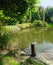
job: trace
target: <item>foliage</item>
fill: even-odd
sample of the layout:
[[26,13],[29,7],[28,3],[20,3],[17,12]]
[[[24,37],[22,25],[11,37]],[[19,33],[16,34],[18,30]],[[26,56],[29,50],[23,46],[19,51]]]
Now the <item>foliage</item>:
[[7,16],[13,17],[17,17],[23,14],[27,8],[27,2],[24,0],[15,0],[17,1],[13,0],[4,0],[6,1],[2,0],[0,2],[0,9],[4,11],[2,12]]
[[[28,3],[29,11],[28,9],[29,13],[27,17],[31,23],[32,21],[33,23],[34,19],[38,18],[38,13],[37,15],[38,8],[37,4],[39,3],[39,0],[29,0]],[[34,14],[35,14],[35,15],[34,16]]]
[[53,18],[52,20],[53,16],[53,7],[48,7],[46,10],[45,16],[45,20],[49,23],[53,23]]
[[[10,25],[10,24],[15,24],[17,22],[17,20],[20,20],[21,17],[22,17],[22,16],[26,11],[28,7],[28,4],[26,0],[17,0],[15,1],[15,0],[5,0],[5,1],[3,0],[0,1],[0,10],[2,10],[2,14],[0,14],[0,16],[2,16],[1,19],[0,19],[4,26],[6,22],[6,24]],[[10,19],[8,20],[8,17],[10,17]],[[7,19],[4,18],[6,17]],[[3,16],[4,15],[4,16]],[[3,19],[2,19],[3,18]],[[2,19],[2,20],[1,19]],[[4,22],[4,23],[3,22]]]
[[[30,16],[30,11],[33,12],[37,11],[37,9],[38,7],[34,5],[36,4],[40,1],[38,0],[15,0],[17,1],[13,0],[4,0],[6,1],[2,0],[0,2],[0,9],[2,12],[1,13],[3,14],[0,14],[0,25],[15,25],[19,20],[19,23],[26,22],[28,20],[28,16]],[[3,4],[4,4],[4,5],[3,6]],[[36,9],[35,10],[35,8],[36,8]]]
[[20,65],[19,62],[16,61],[13,57],[6,55],[5,55],[1,57],[0,60],[0,65]]
[[48,28],[49,28],[53,27],[53,24],[51,23],[48,24]]
[[39,20],[42,20],[43,22],[43,15],[44,17],[43,13],[45,13],[44,8],[40,6],[39,7],[38,9],[39,13]]
[[48,25],[47,23],[39,20],[36,20],[33,22],[34,26],[40,27],[44,27]]
[[[12,51],[18,48],[17,46],[18,44],[14,42],[15,39],[17,38],[14,38],[14,34],[18,30],[18,27],[17,26],[0,26],[0,49],[3,49],[3,50],[11,50]],[[17,41],[18,42],[18,40]],[[12,41],[13,41],[13,42]],[[15,47],[16,46],[16,47]]]
[[32,23],[35,21],[33,20],[39,20],[39,16],[38,12],[32,12],[31,24]]
[[4,15],[2,10],[0,10],[0,25],[14,25],[18,22],[17,19],[9,17],[10,16],[5,16],[5,13]]
[[8,43],[9,39],[9,35],[7,31],[5,30],[4,26],[0,26],[0,47],[1,49],[5,49]]

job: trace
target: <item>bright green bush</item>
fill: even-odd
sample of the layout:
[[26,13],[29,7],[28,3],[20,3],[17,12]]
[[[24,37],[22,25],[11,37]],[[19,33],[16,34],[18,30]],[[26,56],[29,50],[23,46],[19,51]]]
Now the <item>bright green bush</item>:
[[7,16],[3,13],[3,10],[0,10],[0,25],[14,25],[19,21],[17,19],[13,17]]
[[35,20],[33,23],[34,26],[37,27],[44,27],[48,25],[47,23],[39,20]]

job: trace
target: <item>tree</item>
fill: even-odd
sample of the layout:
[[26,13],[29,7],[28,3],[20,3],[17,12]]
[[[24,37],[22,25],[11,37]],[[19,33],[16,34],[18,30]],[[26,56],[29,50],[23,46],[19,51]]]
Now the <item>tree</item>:
[[28,13],[27,17],[30,22],[32,22],[36,19],[38,19],[38,13],[37,15],[38,8],[37,4],[39,3],[39,0],[28,0]]
[[38,0],[0,0],[0,10],[4,11],[1,13],[3,13],[5,17],[4,18],[3,16],[4,20],[2,20],[3,25],[7,25],[5,24],[9,25],[16,24],[18,20],[21,24],[23,21],[26,21],[28,16],[29,16],[30,13],[30,17],[32,20],[32,16],[31,13],[35,11],[36,9],[37,11],[37,6],[34,5],[36,4],[40,1]]
[[43,21],[43,17],[44,9],[41,5],[38,9],[39,13],[39,19]]
[[49,7],[46,9],[45,18],[48,23],[53,23],[53,19],[52,21],[53,15],[53,7]]
[[[0,10],[2,10],[4,15],[7,17],[10,17],[10,21],[12,17],[14,19],[20,20],[20,19],[22,16],[26,11],[28,7],[28,4],[26,0],[0,0]],[[9,24],[11,23],[6,23]],[[13,22],[12,23],[13,25]]]

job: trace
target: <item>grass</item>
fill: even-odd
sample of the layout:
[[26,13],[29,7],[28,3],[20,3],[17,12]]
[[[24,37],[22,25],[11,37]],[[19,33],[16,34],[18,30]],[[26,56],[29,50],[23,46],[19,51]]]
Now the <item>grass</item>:
[[18,61],[17,61],[11,56],[6,55],[4,56],[0,56],[0,65],[20,65]]
[[48,24],[49,29],[51,27],[53,27],[53,24]]
[[48,65],[46,64],[35,59],[35,60],[32,58],[31,57],[26,60],[25,61],[23,64],[21,64],[11,55],[8,54],[4,55],[0,55],[0,65]]

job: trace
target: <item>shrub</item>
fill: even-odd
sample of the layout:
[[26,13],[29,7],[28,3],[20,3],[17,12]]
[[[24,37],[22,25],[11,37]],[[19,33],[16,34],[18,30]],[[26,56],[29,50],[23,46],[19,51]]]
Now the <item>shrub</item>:
[[5,49],[7,46],[8,42],[10,38],[9,33],[8,35],[8,30],[5,29],[5,26],[0,26],[0,49]]
[[[0,49],[5,50],[13,51],[17,49],[18,49],[18,39],[16,38],[16,34],[15,33],[17,32],[18,28],[17,26],[0,26]],[[16,40],[16,41],[15,42],[15,40]]]
[[45,22],[39,20],[35,20],[33,23],[34,26],[37,27],[46,27],[48,24]]

